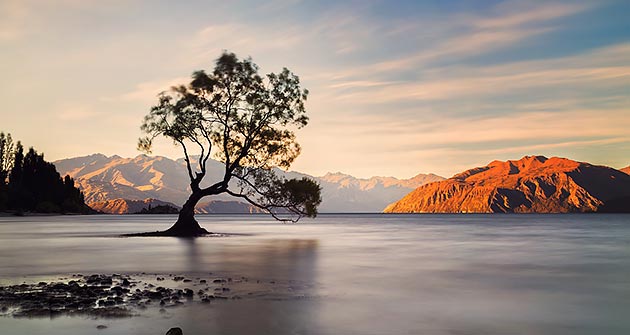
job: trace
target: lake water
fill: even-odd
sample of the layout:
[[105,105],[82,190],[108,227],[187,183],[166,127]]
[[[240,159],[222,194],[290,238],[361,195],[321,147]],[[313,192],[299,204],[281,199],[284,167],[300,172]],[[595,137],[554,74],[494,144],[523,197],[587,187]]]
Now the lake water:
[[[187,305],[161,313],[148,312],[140,316],[121,319],[95,319],[87,317],[68,317],[24,319],[0,317],[0,334],[164,334],[169,327],[180,326],[186,334],[579,334],[630,334],[630,215],[325,215],[293,225],[277,223],[263,215],[199,216],[200,223],[212,232],[231,233],[229,237],[186,239],[160,237],[120,238],[120,234],[165,229],[175,220],[175,216],[98,216],[0,217],[0,283],[5,284],[82,273],[114,273],[185,274],[192,277],[211,273],[237,277],[244,276],[267,282],[292,283],[300,290],[294,297],[256,298]],[[97,330],[99,323],[109,328]]]

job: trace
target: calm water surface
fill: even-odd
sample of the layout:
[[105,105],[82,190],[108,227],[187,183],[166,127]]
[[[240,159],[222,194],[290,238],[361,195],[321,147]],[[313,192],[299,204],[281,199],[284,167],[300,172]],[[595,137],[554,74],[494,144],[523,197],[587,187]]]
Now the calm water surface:
[[[6,284],[75,273],[179,273],[193,276],[210,272],[224,275],[299,282],[308,288],[304,299],[247,299],[202,305],[194,304],[170,310],[168,315],[148,314],[133,318],[96,320],[82,317],[62,317],[51,319],[19,319],[0,317],[0,334],[164,334],[169,327],[181,326],[186,334],[599,334],[630,334],[630,215],[325,215],[293,225],[279,224],[264,216],[199,216],[200,223],[211,231],[236,234],[229,237],[188,240],[173,238],[119,238],[119,234],[164,229],[176,220],[174,216],[133,216],[0,217],[0,283]],[[96,330],[97,324],[106,324],[108,329]]]

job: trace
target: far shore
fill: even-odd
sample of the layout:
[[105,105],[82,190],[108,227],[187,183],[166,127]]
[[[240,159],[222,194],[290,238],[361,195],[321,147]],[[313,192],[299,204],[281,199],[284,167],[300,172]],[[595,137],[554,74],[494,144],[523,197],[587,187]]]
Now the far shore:
[[12,212],[0,212],[0,217],[19,217],[26,216],[28,217],[51,216],[80,215],[93,215],[93,214],[71,213],[49,213],[27,212],[22,213]]

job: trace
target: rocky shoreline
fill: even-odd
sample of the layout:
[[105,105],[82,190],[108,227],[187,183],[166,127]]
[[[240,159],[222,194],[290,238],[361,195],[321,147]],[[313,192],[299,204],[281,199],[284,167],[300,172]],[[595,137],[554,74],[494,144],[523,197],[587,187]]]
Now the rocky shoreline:
[[0,286],[0,315],[20,318],[49,317],[81,315],[98,318],[116,318],[136,316],[149,309],[156,309],[163,313],[166,309],[193,303],[207,304],[217,301],[261,298],[266,299],[304,298],[307,286],[293,282],[282,283],[275,280],[251,280],[245,277],[234,278],[211,275],[191,277],[175,274],[162,275],[141,273],[132,275],[110,274],[93,274],[89,275],[75,274],[52,281],[46,281]]

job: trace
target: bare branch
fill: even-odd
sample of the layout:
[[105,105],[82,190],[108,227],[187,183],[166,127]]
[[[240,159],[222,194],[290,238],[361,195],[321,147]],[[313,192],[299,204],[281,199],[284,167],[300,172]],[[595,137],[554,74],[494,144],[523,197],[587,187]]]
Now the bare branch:
[[302,216],[298,213],[290,212],[297,215],[298,217],[294,219],[292,218],[283,218],[279,217],[276,213],[271,210],[277,208],[289,208],[287,207],[276,206],[268,205],[263,205],[253,200],[246,195],[233,192],[228,190],[225,192],[235,197],[240,198],[245,200],[252,205],[261,209],[265,210],[269,214],[275,219],[282,222],[290,222],[295,223],[299,221]]
[[179,140],[178,142],[181,146],[183,150],[184,154],[185,157],[184,157],[186,164],[188,173],[191,183],[195,180],[194,176],[193,175],[193,171],[191,166],[189,154],[188,155],[187,149],[183,141]]

